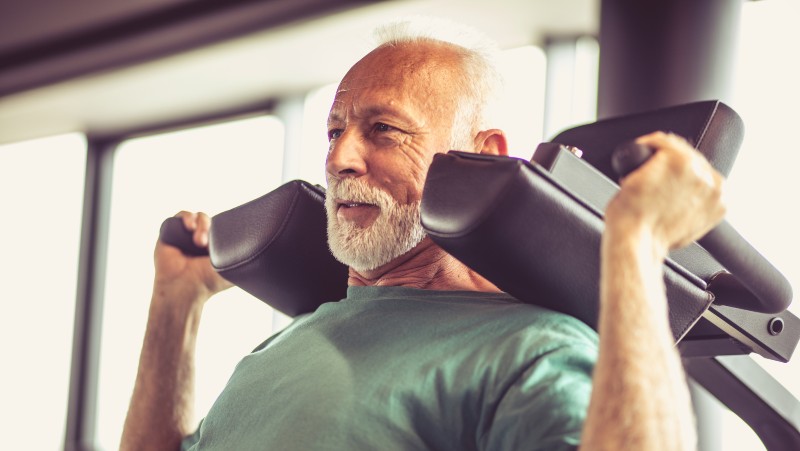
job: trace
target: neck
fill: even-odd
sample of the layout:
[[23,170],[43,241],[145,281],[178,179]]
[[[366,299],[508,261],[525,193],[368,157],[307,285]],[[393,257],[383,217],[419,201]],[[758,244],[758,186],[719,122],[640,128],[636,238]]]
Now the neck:
[[348,286],[402,286],[416,288],[436,290],[456,290],[494,292],[500,291],[496,286],[447,253],[441,248],[426,237],[422,242],[405,254],[380,267],[367,271],[359,271],[349,268]]

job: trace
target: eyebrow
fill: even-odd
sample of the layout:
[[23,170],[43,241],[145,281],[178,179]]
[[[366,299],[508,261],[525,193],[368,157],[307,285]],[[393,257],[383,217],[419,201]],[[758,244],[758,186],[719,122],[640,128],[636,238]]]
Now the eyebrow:
[[[401,120],[412,124],[416,123],[408,114],[394,107],[386,105],[372,105],[362,108],[357,108],[357,117],[371,117],[385,115],[395,116]],[[327,123],[329,124],[333,122],[342,122],[343,118],[340,114],[332,112],[328,115]]]
[[330,112],[327,118],[326,122],[329,126],[332,122],[341,122],[343,121],[342,116],[336,113]]

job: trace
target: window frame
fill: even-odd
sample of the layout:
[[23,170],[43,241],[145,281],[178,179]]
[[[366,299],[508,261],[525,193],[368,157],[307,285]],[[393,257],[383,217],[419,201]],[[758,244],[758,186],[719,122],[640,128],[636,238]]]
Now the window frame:
[[[238,108],[201,115],[177,121],[156,123],[148,127],[133,128],[104,133],[86,133],[87,147],[77,286],[73,331],[73,339],[67,411],[64,440],[64,449],[70,451],[96,448],[96,435],[99,373],[107,258],[108,252],[114,160],[117,148],[125,141],[136,138],[265,115],[274,115],[283,120],[276,106],[281,103],[276,99],[269,100]],[[285,145],[284,154],[290,150]]]

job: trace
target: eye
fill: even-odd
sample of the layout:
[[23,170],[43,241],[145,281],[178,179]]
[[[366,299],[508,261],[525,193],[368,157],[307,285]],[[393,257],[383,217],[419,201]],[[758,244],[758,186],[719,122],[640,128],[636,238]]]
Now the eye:
[[384,123],[379,122],[373,125],[373,130],[377,132],[386,132],[390,131],[394,129],[395,128],[391,126]]
[[342,129],[332,129],[328,131],[328,139],[329,141],[334,140],[340,137],[343,131]]

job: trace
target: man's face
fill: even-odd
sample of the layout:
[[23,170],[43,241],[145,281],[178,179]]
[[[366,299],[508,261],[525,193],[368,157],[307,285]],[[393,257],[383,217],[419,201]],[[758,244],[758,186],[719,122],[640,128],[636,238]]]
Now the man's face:
[[426,175],[434,154],[448,151],[456,102],[452,71],[457,67],[456,56],[450,48],[435,44],[406,44],[400,46],[379,48],[368,55],[353,67],[340,84],[328,120],[329,149],[326,166],[329,189],[327,202],[329,244],[336,257],[357,270],[369,270],[385,264],[416,246],[425,236],[419,224],[419,204]]

